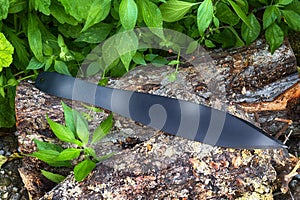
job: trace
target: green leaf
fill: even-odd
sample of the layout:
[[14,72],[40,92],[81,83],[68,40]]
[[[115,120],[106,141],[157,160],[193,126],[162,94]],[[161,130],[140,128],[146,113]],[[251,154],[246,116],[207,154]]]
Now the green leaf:
[[74,134],[76,131],[76,134],[81,141],[82,141],[83,145],[87,144],[89,139],[88,123],[84,117],[77,111],[68,106],[63,102],[62,103],[62,104],[64,112],[65,120],[67,128],[69,128]]
[[228,27],[229,30],[234,34],[236,38],[234,39],[236,39],[235,42],[234,46],[239,47],[244,46],[245,45],[243,41],[240,37],[236,30],[232,27]]
[[145,56],[145,60],[150,61],[152,65],[153,64],[155,66],[162,66],[168,63],[169,61],[164,57],[160,56],[157,54],[146,54]]
[[[15,95],[15,91],[14,87],[6,87],[5,99],[3,96],[0,96],[0,127],[11,127],[15,125],[15,117],[14,113],[15,107],[14,109]],[[11,71],[9,69],[4,71],[6,71],[6,77],[9,78],[13,77],[14,76],[10,73],[7,72]],[[1,86],[0,88],[2,88]]]
[[165,65],[169,62],[168,61],[165,57],[161,56],[158,56],[152,60],[151,63],[152,64],[155,66],[160,67]]
[[94,0],[88,12],[88,14],[87,19],[83,28],[82,31],[83,32],[95,24],[105,19],[109,13],[111,5],[111,0]]
[[75,144],[79,145],[77,146],[82,146],[82,143],[79,141],[75,139],[75,135],[74,134],[69,128],[62,125],[58,123],[53,121],[48,117],[47,116],[47,120],[53,132],[56,136],[56,137],[62,141],[69,142]]
[[40,150],[32,153],[31,155],[47,163],[50,162],[56,161],[55,160],[55,159],[59,154],[60,152],[53,150],[48,149],[46,150]]
[[92,161],[89,159],[87,159],[83,161],[78,164],[74,167],[74,174],[75,180],[79,182],[86,178],[89,174],[96,166],[96,164]]
[[[163,27],[163,20],[161,12],[157,5],[152,2],[148,0],[139,0],[139,2],[141,6],[143,19],[148,28],[155,34],[159,36],[160,38],[164,38]],[[156,29],[152,29],[152,27],[154,28]]]
[[108,154],[107,154],[97,158],[97,162],[101,162],[108,159],[109,158],[115,155],[115,153],[110,153]]
[[292,10],[300,15],[300,1],[295,1],[297,0],[294,1],[290,4],[287,6],[285,6],[285,10]]
[[76,131],[74,116],[74,112],[72,108],[67,105],[62,101],[61,103],[63,108],[64,114],[65,124],[66,122],[66,127],[68,127],[72,132],[73,133],[77,132]]
[[13,87],[17,85],[18,85],[19,82],[14,78],[12,78],[7,81],[7,86],[13,86]]
[[240,7],[245,14],[247,14],[249,9],[248,1],[246,0],[235,0],[236,4]]
[[215,41],[222,44],[222,48],[229,48],[235,46],[236,42],[237,42],[237,38],[233,32],[232,32],[230,28],[226,28],[218,34],[216,34],[211,38]]
[[215,44],[210,40],[206,39],[205,42],[205,46],[209,48],[214,48],[215,46]]
[[130,30],[134,29],[134,28],[136,24],[138,13],[138,9],[136,4],[134,0],[122,0],[120,4],[119,10],[119,14],[121,23],[125,30]]
[[281,28],[275,23],[274,23],[266,29],[265,34],[266,40],[269,45],[270,45],[270,49],[271,53],[274,53],[275,50],[281,46],[284,40],[284,34]]
[[[100,112],[104,112],[103,109],[93,106],[90,106],[86,104],[82,103],[81,105],[82,105],[87,109],[93,112],[99,113]],[[107,80],[109,79],[105,78],[104,77],[105,81],[109,81]],[[102,80],[101,78],[100,82]],[[104,84],[103,86],[105,86]]]
[[60,152],[53,150],[41,150],[34,152],[31,154],[29,154],[29,156],[33,156],[37,158],[42,161],[43,161],[52,166],[56,166],[59,167],[59,166],[63,167],[63,166],[67,167],[71,166],[71,162],[69,161],[58,161],[55,159],[59,156]]
[[221,1],[216,4],[216,14],[215,14],[217,18],[218,19],[222,22],[223,22],[230,25],[230,26],[234,26],[235,25],[239,22],[240,18],[229,8],[229,6]]
[[0,86],[0,93],[1,97],[0,98],[5,98],[6,94],[5,93],[4,87],[2,86]]
[[13,60],[12,55],[14,51],[14,49],[12,45],[10,43],[5,37],[3,33],[0,32],[0,65],[0,72],[2,71],[4,67],[9,67]]
[[54,68],[56,72],[67,75],[71,76],[70,71],[69,73],[68,66],[64,63],[66,62],[55,60],[54,64]]
[[65,178],[66,177],[59,174],[56,174],[48,171],[42,170],[41,171],[42,175],[44,176],[51,181],[55,183],[59,183],[63,181]]
[[61,152],[60,153],[55,159],[55,161],[65,161],[72,160],[79,157],[81,152],[82,152],[82,149],[71,148],[67,148],[69,149],[66,149]]
[[145,56],[145,60],[152,62],[157,56],[158,58],[158,54],[146,54]]
[[84,148],[85,155],[90,156],[94,157],[93,158],[97,160],[97,158],[98,158],[94,149],[90,147],[85,147],[87,148]]
[[142,53],[138,52],[136,52],[136,54],[132,57],[134,58],[132,58],[135,63],[139,65],[146,65],[146,63],[144,59],[144,55]]
[[0,77],[0,86],[3,86],[4,84],[4,76],[1,72]]
[[186,53],[187,54],[193,53],[199,46],[198,42],[197,41],[194,41],[190,42],[190,43],[187,48]]
[[22,11],[26,9],[28,4],[28,1],[26,0],[10,0],[9,3],[9,8],[8,12],[11,14],[17,13]]
[[106,68],[114,62],[115,62],[118,57],[119,59],[119,54],[117,50],[116,51],[117,41],[117,36],[119,35],[113,35],[115,36],[111,37],[104,41],[104,43],[102,47],[102,58],[105,64],[105,66]]
[[8,14],[9,8],[9,0],[0,0],[0,6],[1,4],[0,9],[0,20],[5,19],[6,19]]
[[53,55],[53,48],[49,45],[47,43],[43,43],[43,52],[45,56],[47,56],[52,57]]
[[284,6],[292,3],[294,1],[292,0],[278,0],[277,6],[278,5],[283,5]]
[[0,170],[4,163],[5,164],[8,160],[8,158],[4,156],[0,155]]
[[66,13],[69,14],[75,18],[78,22],[83,22],[81,21],[86,20],[89,14],[90,9],[97,0],[71,0],[73,1],[67,0],[58,0],[62,5],[64,8]]
[[118,54],[119,59],[120,58],[126,69],[126,71],[129,71],[130,61],[131,63],[132,58],[135,54],[137,49],[138,49],[138,38],[135,33],[136,32],[130,31],[119,33],[115,39],[117,44],[113,47]]
[[38,21],[37,16],[30,13],[29,12],[28,21],[28,40],[30,48],[33,53],[38,61],[43,62],[43,54],[42,37],[41,32],[38,25]]
[[93,144],[99,141],[105,136],[108,134],[113,124],[113,117],[111,113],[95,130],[93,134],[92,140],[91,144]]
[[43,62],[38,61],[35,57],[32,57],[32,58],[29,63],[26,69],[29,70],[34,70],[44,68],[42,67],[46,64]]
[[12,29],[5,26],[4,25],[3,30],[6,33],[8,38],[15,50],[17,57],[14,57],[14,63],[17,68],[18,69],[22,70],[25,69],[29,62],[29,56],[28,49],[27,47],[24,39],[20,39],[13,29]]
[[245,13],[235,2],[231,0],[227,0],[233,8],[236,13],[242,20],[247,26],[251,27],[251,24]]
[[33,0],[35,1],[31,1],[34,5],[34,9],[37,11],[39,11],[46,15],[50,15],[50,7],[49,9],[51,2],[51,0]]
[[199,3],[192,3],[183,1],[175,0],[170,0],[163,4],[159,7],[164,21],[169,22],[174,22],[179,20],[183,18],[189,11],[191,7],[198,4]]
[[214,16],[213,17],[213,22],[216,28],[219,28],[220,24],[220,22],[218,18]]
[[169,62],[168,65],[175,65],[180,64],[180,61],[178,60],[173,60]]
[[73,112],[75,113],[74,117],[75,121],[76,133],[79,139],[82,141],[83,145],[86,145],[88,143],[89,139],[89,135],[88,124],[85,118],[78,112]]
[[54,60],[55,59],[51,56],[52,57],[47,58],[45,61],[44,71],[48,71],[52,64]]
[[101,62],[97,61],[93,61],[95,62],[91,62],[88,67],[86,71],[86,76],[92,76],[98,73],[98,71],[99,73],[102,67]]
[[67,46],[64,41],[64,38],[59,34],[57,39],[58,45],[60,48],[60,53],[59,55],[60,59],[64,60],[62,61],[67,61],[74,60],[74,56],[73,55],[69,50]]
[[120,58],[122,62],[123,63],[125,68],[128,73],[130,65],[132,58],[132,54],[134,53],[129,52],[127,53],[126,53],[120,56]]
[[246,45],[250,45],[254,40],[256,40],[260,33],[261,28],[260,25],[260,24],[253,13],[252,13],[248,16],[249,22],[250,20],[251,27],[248,26],[244,23],[242,24],[241,29],[241,33],[242,37],[246,43]]
[[0,76],[0,93],[1,97],[0,98],[2,97],[5,98],[5,93],[3,85],[4,85],[4,76],[2,73]]
[[44,142],[37,139],[33,139],[33,140],[37,146],[38,150],[52,150],[60,152],[64,150],[63,149],[61,146],[47,142]]
[[80,35],[82,27],[80,25],[74,26],[67,24],[60,24],[58,27],[59,32],[63,34],[65,37],[66,38],[78,38]]
[[46,163],[49,165],[55,167],[71,167],[72,165],[73,164],[69,161],[50,161]]
[[269,6],[269,8],[268,6],[264,12],[263,17],[263,29],[266,29],[267,28],[272,24],[279,18],[281,14],[279,9],[277,8],[279,7],[273,6]]
[[286,22],[290,28],[296,31],[300,31],[300,23],[299,18],[300,20],[300,15],[295,12],[291,10],[283,10],[281,11],[284,17]]
[[73,17],[65,12],[64,8],[62,6],[55,2],[52,2],[50,8],[51,15],[61,24],[65,24],[66,23],[75,26],[78,24],[77,20]]
[[197,13],[197,24],[200,35],[203,36],[205,31],[209,26],[213,18],[213,7],[212,0],[204,0],[199,7]]
[[78,38],[74,41],[78,42],[82,42],[93,43],[97,44],[105,40],[113,28],[113,25],[100,22],[101,23],[96,24],[80,34]]

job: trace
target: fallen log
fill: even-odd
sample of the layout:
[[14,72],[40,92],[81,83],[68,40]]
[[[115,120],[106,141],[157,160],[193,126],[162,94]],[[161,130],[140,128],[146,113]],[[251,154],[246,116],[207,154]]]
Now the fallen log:
[[[20,170],[28,191],[33,199],[141,199],[145,198],[154,199],[177,199],[181,198],[204,199],[247,199],[251,198],[258,199],[267,198],[272,200],[272,192],[287,186],[286,181],[282,178],[284,173],[290,172],[298,159],[288,154],[286,150],[236,150],[211,146],[162,133],[115,115],[115,125],[112,133],[100,143],[95,146],[98,155],[105,154],[112,151],[117,152],[115,156],[99,164],[86,180],[79,183],[75,182],[72,173],[64,181],[52,189],[54,185],[40,175],[39,169],[55,171],[44,163],[30,157],[25,157],[23,161],[24,165]],[[267,78],[267,73],[260,73],[256,70],[252,78],[247,79],[245,73],[247,67],[251,66],[260,58],[260,68],[267,67],[262,72],[270,70],[269,65],[276,67],[279,62],[281,75],[277,76],[276,80],[288,77],[295,71],[295,59],[287,42],[273,55],[266,53],[267,45],[263,41],[258,49],[251,47],[229,50],[225,52],[213,52],[220,57],[215,56],[217,67],[222,69],[224,81],[226,85],[228,110],[232,113],[254,123],[260,123],[264,129],[269,128],[265,124],[271,121],[273,114],[263,122],[256,119],[254,114],[248,113],[239,108],[242,97],[249,97],[248,91],[256,91],[275,81],[273,80],[260,82],[253,87],[253,77],[257,76]],[[47,95],[36,89],[31,83],[23,82],[17,87],[16,105],[18,137],[21,153],[30,153],[36,150],[33,140],[34,138],[59,143],[50,130],[45,118],[46,114],[53,120],[63,123],[63,114],[60,102],[62,99]],[[179,70],[176,82],[170,82],[165,78],[173,70],[171,67],[155,68],[148,70],[144,68],[139,68],[119,80],[112,81],[111,87],[147,92],[174,97],[208,105],[215,105],[206,87],[207,83],[203,82],[197,71],[192,65]],[[98,123],[108,115],[107,113],[96,113],[86,110],[80,103],[63,100],[68,104],[84,112],[88,112],[92,116],[91,129],[95,128]],[[134,138],[139,142],[131,148],[124,148],[120,141],[125,145],[129,137]],[[285,94],[294,83],[292,81],[278,93]],[[247,56],[252,58],[246,65],[240,65]],[[270,133],[275,135],[281,127],[277,126]],[[233,84],[235,80],[247,80],[239,85]],[[69,170],[63,171],[57,169],[60,173],[67,174]],[[229,57],[236,59],[228,64]],[[261,59],[263,55],[269,59]],[[208,95],[203,95],[206,91]]]

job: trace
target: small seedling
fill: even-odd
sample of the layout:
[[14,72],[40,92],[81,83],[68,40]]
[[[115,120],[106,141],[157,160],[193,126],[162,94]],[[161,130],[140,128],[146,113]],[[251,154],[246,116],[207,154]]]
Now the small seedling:
[[176,65],[175,71],[171,73],[167,76],[169,81],[172,82],[176,81],[178,72],[178,70],[180,63],[180,52],[179,50],[177,57],[177,59],[175,60],[173,60],[168,63],[168,65]]
[[[56,144],[45,142],[35,139],[34,140],[37,146],[38,151],[35,152],[29,155],[37,158],[40,160],[45,162],[51,166],[56,167],[72,167],[74,162],[75,164],[74,168],[74,176],[76,181],[81,181],[86,178],[91,171],[96,167],[96,163],[100,162],[112,156],[113,153],[98,157],[95,151],[91,146],[91,145],[96,143],[109,133],[113,123],[113,118],[111,114],[98,126],[92,135],[91,142],[90,137],[91,133],[89,132],[87,120],[77,111],[71,108],[62,102],[65,120],[65,125],[60,124],[51,120],[47,115],[47,120],[53,132],[59,140],[72,144],[76,147],[68,148],[64,148]],[[57,183],[62,181],[64,178],[63,176],[42,170],[42,174],[50,180]]]

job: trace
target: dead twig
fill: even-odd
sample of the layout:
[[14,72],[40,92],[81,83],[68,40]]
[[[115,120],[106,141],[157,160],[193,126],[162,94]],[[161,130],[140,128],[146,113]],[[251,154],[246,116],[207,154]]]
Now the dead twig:
[[288,140],[293,131],[292,129],[286,137],[283,143],[284,145]]
[[286,123],[283,127],[275,136],[276,139],[278,139],[288,128],[293,122],[292,120],[279,118],[275,118],[275,121],[282,122]]

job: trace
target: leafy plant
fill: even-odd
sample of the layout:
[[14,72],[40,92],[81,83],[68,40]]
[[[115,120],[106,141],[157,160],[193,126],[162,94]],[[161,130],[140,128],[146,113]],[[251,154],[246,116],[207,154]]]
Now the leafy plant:
[[[104,136],[108,134],[113,123],[112,115],[109,115],[92,134],[89,132],[87,120],[77,111],[71,108],[62,102],[66,126],[55,122],[48,117],[46,118],[53,132],[59,140],[72,144],[76,147],[64,148],[59,145],[41,141],[36,139],[33,141],[36,143],[38,151],[34,152],[29,155],[39,159],[54,167],[70,167],[74,165],[74,176],[76,181],[81,181],[88,176],[89,173],[95,168],[96,164],[108,158],[113,155],[112,153],[99,157],[96,154],[95,150],[90,146],[101,140]],[[65,178],[62,175],[56,174],[42,170],[42,174],[53,182],[59,182]],[[90,139],[91,134],[92,135],[91,142]]]
[[[300,0],[253,0],[249,1],[243,0],[205,0],[201,1],[195,0],[76,0],[72,1],[66,0],[2,0],[0,11],[0,39],[1,43],[0,52],[0,127],[9,127],[14,125],[14,104],[15,86],[23,79],[35,77],[39,71],[52,71],[75,76],[79,72],[84,76],[90,76],[102,70],[102,77],[121,76],[129,70],[133,69],[136,65],[144,65],[150,62],[156,65],[161,65],[169,63],[161,52],[147,48],[140,48],[130,52],[126,52],[127,45],[134,49],[139,46],[138,35],[133,34],[121,39],[119,43],[105,43],[102,50],[103,54],[101,59],[90,54],[93,48],[116,34],[142,27],[148,27],[158,37],[162,40],[161,45],[166,46],[171,45],[161,28],[169,28],[189,36],[199,43],[209,48],[221,47],[225,48],[248,45],[260,37],[264,36],[269,44],[272,53],[283,43],[284,37],[291,30],[300,31]],[[78,71],[84,60],[86,60],[86,70]],[[119,56],[116,60],[111,61],[110,52]],[[102,69],[107,63],[111,63],[109,67]],[[191,43],[191,47],[196,45]]]

